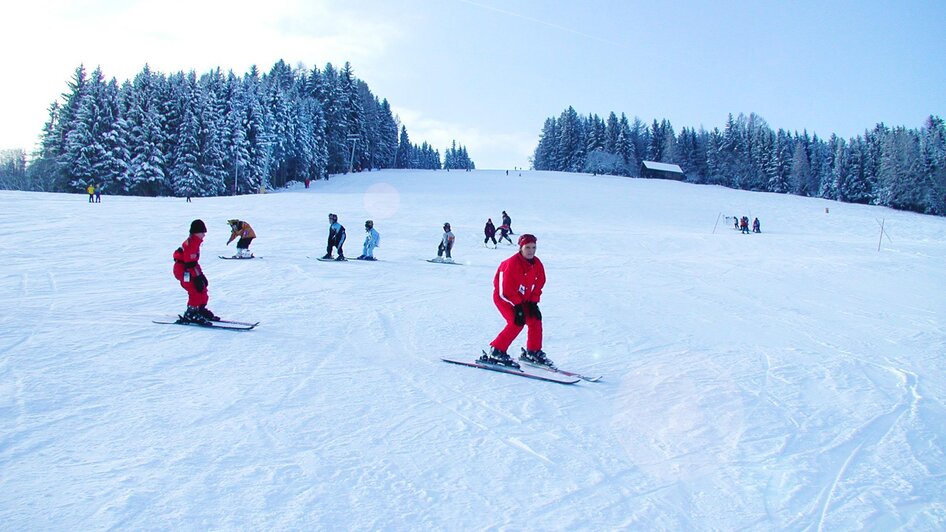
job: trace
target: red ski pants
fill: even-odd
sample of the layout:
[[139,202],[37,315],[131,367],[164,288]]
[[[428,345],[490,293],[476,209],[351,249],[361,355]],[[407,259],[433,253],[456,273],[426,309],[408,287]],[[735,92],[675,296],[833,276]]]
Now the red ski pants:
[[204,288],[203,292],[198,292],[193,282],[189,282],[181,281],[180,284],[188,292],[188,297],[187,306],[197,306],[206,305],[209,300],[209,294],[207,286]]
[[[506,321],[506,325],[498,335],[489,345],[504,352],[508,352],[509,347],[523,329],[523,326],[514,324],[514,307],[507,302],[502,300],[498,296],[494,296],[494,303]],[[526,349],[532,351],[536,351],[542,349],[542,322],[538,319],[530,314],[527,308],[525,314],[526,321],[525,326],[528,327]]]

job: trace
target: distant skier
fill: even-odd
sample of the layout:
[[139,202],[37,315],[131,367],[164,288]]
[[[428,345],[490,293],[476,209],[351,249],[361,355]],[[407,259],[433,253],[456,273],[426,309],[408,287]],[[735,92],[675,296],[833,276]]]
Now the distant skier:
[[496,229],[490,217],[487,222],[484,228],[485,239],[484,240],[484,247],[491,239],[495,250],[497,243],[495,236]]
[[197,219],[191,223],[189,236],[173,254],[174,261],[173,274],[187,292],[188,298],[186,312],[179,317],[184,322],[200,324],[206,324],[210,321],[217,321],[221,320],[206,307],[209,300],[208,281],[199,264],[200,247],[206,235],[207,230],[203,220]]
[[455,237],[451,230],[451,226],[449,222],[445,222],[443,226],[443,233],[441,241],[438,246],[437,258],[431,260],[435,262],[445,262],[450,263],[454,262],[451,256],[451,251],[455,242]]
[[507,224],[502,224],[499,229],[500,233],[499,241],[506,240],[510,246],[514,243],[509,239],[510,229]]
[[94,184],[90,183],[87,188],[87,190],[89,197],[88,202],[93,203],[94,203],[94,198],[95,188]]
[[756,217],[753,222],[752,227],[752,232],[755,233],[761,233],[760,226],[760,222],[758,218]]
[[733,216],[734,224],[734,228],[735,230],[739,230],[739,228],[740,220],[738,216]]
[[511,219],[507,213],[505,212],[507,211],[502,211],[502,224],[508,227],[509,234],[516,234],[512,231],[511,226]]
[[524,326],[528,326],[527,342],[520,359],[531,363],[555,368],[553,363],[542,350],[542,316],[538,306],[546,279],[543,263],[535,256],[537,238],[530,234],[523,234],[518,240],[519,252],[502,262],[499,266],[493,280],[493,301],[506,322],[506,326],[490,344],[491,350],[479,359],[483,362],[519,368],[519,364],[508,355],[507,351]]
[[749,234],[749,229],[748,225],[749,225],[748,217],[744,216],[741,219],[739,224],[741,232],[744,234]]
[[101,201],[101,195],[102,187],[101,185],[95,189],[95,203],[100,203]]
[[238,238],[237,246],[237,252],[234,258],[252,258],[253,254],[248,249],[252,241],[257,236],[248,222],[235,219],[230,219],[228,223],[231,229],[231,236],[227,242],[227,246],[234,240]]
[[345,260],[343,252],[343,245],[346,239],[345,227],[338,223],[338,218],[336,214],[330,213],[328,216],[330,223],[329,234],[327,244],[327,253],[321,258],[325,260],[332,259],[332,254],[333,248],[337,248],[339,254],[334,260],[343,261]]
[[378,259],[373,257],[373,252],[374,248],[379,247],[380,240],[380,236],[377,230],[374,229],[374,225],[372,220],[367,220],[365,223],[365,228],[366,234],[363,248],[363,252],[361,256],[357,257],[358,260],[365,260],[374,261]]

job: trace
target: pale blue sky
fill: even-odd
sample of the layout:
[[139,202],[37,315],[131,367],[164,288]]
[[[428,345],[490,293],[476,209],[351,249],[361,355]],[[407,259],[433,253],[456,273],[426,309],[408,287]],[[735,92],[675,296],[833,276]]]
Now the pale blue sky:
[[388,98],[416,143],[426,139],[442,152],[453,138],[466,145],[479,168],[526,167],[545,119],[572,105],[580,114],[622,112],[646,121],[668,118],[677,132],[683,127],[723,127],[728,113],[758,113],[773,127],[853,137],[878,122],[918,129],[928,114],[946,115],[946,1],[874,2],[686,2],[487,0],[370,0],[164,1],[40,0],[27,5],[1,8],[8,25],[0,35],[3,81],[0,85],[0,148],[31,147],[47,116],[46,107],[60,94],[75,67],[83,62],[90,71],[99,64],[108,77],[131,78],[147,63],[163,72],[193,69],[200,73],[217,66],[243,74],[252,63],[267,71],[277,59],[308,66],[351,62],[356,73],[377,95]]

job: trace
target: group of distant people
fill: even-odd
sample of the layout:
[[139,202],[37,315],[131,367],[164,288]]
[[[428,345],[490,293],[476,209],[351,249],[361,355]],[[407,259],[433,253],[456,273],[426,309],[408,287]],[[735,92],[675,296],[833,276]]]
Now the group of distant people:
[[[744,234],[749,234],[749,218],[746,216],[738,217],[734,216],[734,229],[741,231]],[[761,233],[760,226],[760,222],[758,218],[759,217],[755,217],[752,223],[752,233]]]
[[94,184],[90,183],[87,187],[87,191],[89,196],[88,202],[93,203],[101,203],[101,186],[96,188]]
[[[514,243],[509,239],[509,235],[513,234],[511,227],[511,219],[506,211],[502,211],[502,223],[498,230],[500,234],[499,241],[506,240],[510,246]],[[497,246],[496,234],[497,230],[491,218],[489,218],[486,223],[484,230],[485,237],[484,242],[484,246],[488,246],[488,242],[492,241],[494,250]]]
[[[347,260],[344,255],[343,246],[346,239],[346,232],[344,226],[338,222],[338,216],[333,213],[328,214],[329,224],[329,232],[326,250],[326,254],[322,258],[322,260],[329,260],[333,259],[333,251],[337,251],[337,255],[333,260],[340,261]],[[380,234],[374,227],[374,222],[371,220],[365,220],[365,230],[366,234],[363,246],[363,253],[355,259],[358,260],[377,261],[372,252],[380,245]]]

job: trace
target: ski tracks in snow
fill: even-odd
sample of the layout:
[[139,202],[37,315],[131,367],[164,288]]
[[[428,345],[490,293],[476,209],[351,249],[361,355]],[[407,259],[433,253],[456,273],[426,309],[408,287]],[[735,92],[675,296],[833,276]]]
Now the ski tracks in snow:
[[[904,369],[865,360],[848,354],[830,358],[831,362],[823,362],[823,352],[789,351],[777,357],[780,365],[773,369],[774,354],[766,354],[765,377],[757,393],[754,417],[760,416],[770,427],[785,426],[783,444],[755,460],[773,472],[765,499],[768,516],[788,528],[834,529],[851,512],[863,511],[871,499],[878,498],[903,471],[897,470],[910,464],[897,464],[898,456],[891,456],[896,461],[880,466],[891,470],[885,473],[877,469],[879,458],[889,446],[897,446],[908,431],[915,430],[920,399],[917,375]],[[788,515],[782,508],[805,508],[804,512]],[[762,400],[775,408],[768,412],[760,406]],[[771,379],[778,379],[777,389],[770,389]],[[850,396],[847,392],[859,389],[861,393]],[[872,405],[866,410],[859,402]]]

